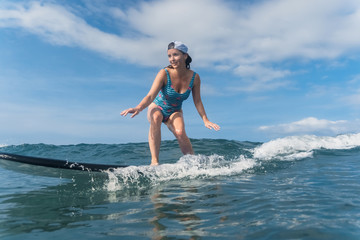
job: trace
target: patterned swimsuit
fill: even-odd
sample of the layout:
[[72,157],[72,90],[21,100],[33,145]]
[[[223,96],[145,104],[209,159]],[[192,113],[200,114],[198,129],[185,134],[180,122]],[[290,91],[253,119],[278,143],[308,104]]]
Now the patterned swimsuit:
[[167,69],[165,69],[167,76],[167,84],[160,90],[158,95],[153,102],[154,102],[161,111],[163,115],[163,122],[166,122],[169,118],[174,112],[178,112],[180,111],[182,106],[182,102],[188,98],[192,89],[194,80],[196,73],[193,74],[191,81],[187,90],[185,93],[180,93],[176,92],[172,85],[169,73]]

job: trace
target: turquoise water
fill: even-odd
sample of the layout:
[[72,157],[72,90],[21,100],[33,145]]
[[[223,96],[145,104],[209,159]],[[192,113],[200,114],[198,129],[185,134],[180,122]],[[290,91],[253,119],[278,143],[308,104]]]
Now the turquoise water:
[[113,144],[86,144],[57,146],[42,144],[28,144],[12,146],[1,146],[0,151],[32,156],[47,157],[72,161],[117,164],[131,164],[131,167],[100,174],[74,172],[72,178],[41,176],[42,168],[31,170],[31,174],[26,174],[5,168],[0,165],[0,239],[170,239],[360,239],[360,133],[332,137],[298,136],[277,139],[264,143],[244,142],[225,140],[191,139],[197,156],[182,156],[175,141],[163,141],[160,156],[162,165],[155,167],[149,167],[149,152],[147,143]]

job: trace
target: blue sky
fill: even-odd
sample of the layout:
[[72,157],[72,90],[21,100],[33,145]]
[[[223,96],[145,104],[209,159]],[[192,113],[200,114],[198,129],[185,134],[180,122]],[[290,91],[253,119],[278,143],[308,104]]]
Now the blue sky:
[[[184,103],[184,110],[187,132],[190,138],[218,138],[245,141],[266,141],[283,136],[309,134],[333,136],[338,134],[359,132],[360,123],[360,58],[360,2],[356,0],[322,0],[308,1],[286,0],[251,1],[215,0],[173,0],[131,1],[91,0],[9,1],[0,1],[0,144],[44,143],[55,144],[147,142],[148,124],[145,111],[133,119],[120,117],[119,113],[126,108],[136,106],[148,91],[157,72],[168,63],[166,49],[168,42],[179,40],[187,44],[193,60],[192,69],[199,73],[202,80],[202,98],[209,118],[223,128],[218,132],[206,129],[196,111],[191,99]],[[164,128],[163,139],[173,139],[172,135]]]

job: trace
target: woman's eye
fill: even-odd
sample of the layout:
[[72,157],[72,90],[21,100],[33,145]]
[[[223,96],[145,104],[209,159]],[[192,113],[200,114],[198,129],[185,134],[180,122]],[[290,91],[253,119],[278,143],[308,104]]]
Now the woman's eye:
[[174,53],[167,56],[169,57],[167,58],[176,57],[180,55],[178,53]]

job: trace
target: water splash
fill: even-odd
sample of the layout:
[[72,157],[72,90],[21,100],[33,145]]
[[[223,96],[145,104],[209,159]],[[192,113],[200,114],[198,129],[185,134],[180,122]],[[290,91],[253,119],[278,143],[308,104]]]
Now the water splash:
[[240,174],[245,170],[252,168],[257,164],[253,159],[246,157],[242,155],[235,159],[225,161],[224,156],[214,155],[209,156],[201,155],[188,155],[181,157],[175,164],[164,164],[157,166],[140,166],[136,167],[134,166],[116,170],[112,172],[108,172],[109,176],[109,181],[105,187],[108,191],[115,191],[134,186],[138,188],[157,185],[164,182],[176,180],[206,179],[215,177],[228,176]]
[[314,151],[321,149],[328,149],[332,150],[345,149],[349,149],[360,146],[360,134],[353,134],[341,135],[334,137],[324,137],[312,135],[298,136],[294,136],[276,139],[262,144],[249,150],[250,154],[242,154],[229,160],[224,156],[215,154],[208,156],[202,154],[198,155],[187,155],[182,157],[175,163],[164,164],[157,166],[134,166],[116,170],[112,172],[108,172],[109,180],[105,187],[109,191],[115,191],[130,187],[145,188],[165,182],[177,180],[208,179],[219,177],[240,175],[249,170],[266,167],[268,161],[293,161],[313,157]]
[[308,135],[300,136],[293,136],[282,138],[276,139],[263,144],[255,148],[252,152],[255,159],[264,160],[271,160],[275,159],[284,160],[294,160],[303,159],[308,157],[312,157],[314,150],[325,149],[337,150],[342,149],[348,149],[355,148],[360,146],[360,133],[356,134],[349,134],[339,135],[335,137],[323,136]]

